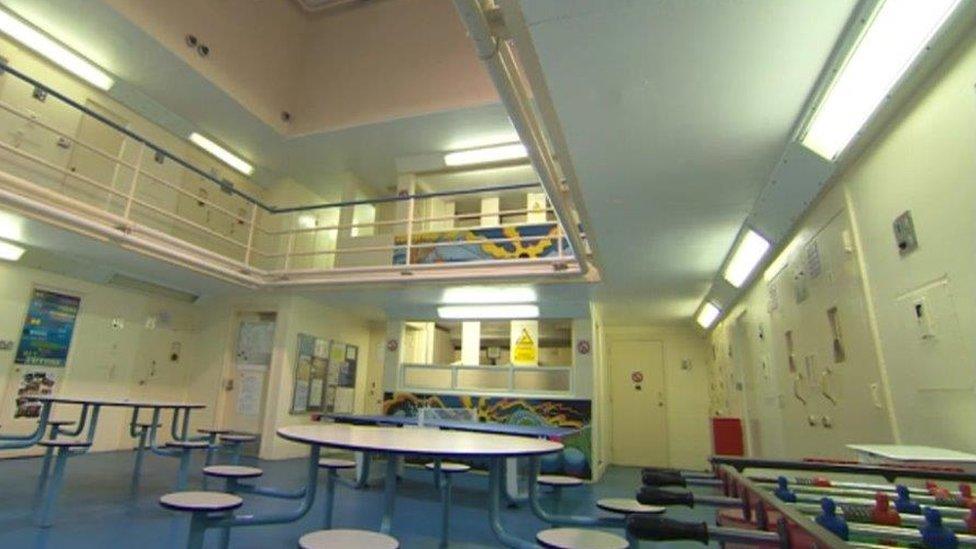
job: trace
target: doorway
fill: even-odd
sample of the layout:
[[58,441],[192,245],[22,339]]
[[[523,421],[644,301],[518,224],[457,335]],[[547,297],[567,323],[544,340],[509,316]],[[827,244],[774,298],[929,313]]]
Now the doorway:
[[221,389],[224,393],[221,400],[220,427],[229,430],[261,435],[270,366],[273,354],[276,314],[272,313],[241,313],[237,315],[232,359],[229,363],[222,382]]
[[612,417],[611,426],[611,462],[618,465],[639,466],[668,466],[667,422],[664,377],[663,345],[660,341],[621,339],[610,340],[609,353],[610,392]]

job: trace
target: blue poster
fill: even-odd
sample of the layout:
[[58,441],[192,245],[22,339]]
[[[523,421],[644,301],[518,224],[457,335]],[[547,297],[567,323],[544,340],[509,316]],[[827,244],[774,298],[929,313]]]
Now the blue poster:
[[80,306],[80,298],[35,288],[29,305],[14,363],[37,366],[65,367],[76,319]]

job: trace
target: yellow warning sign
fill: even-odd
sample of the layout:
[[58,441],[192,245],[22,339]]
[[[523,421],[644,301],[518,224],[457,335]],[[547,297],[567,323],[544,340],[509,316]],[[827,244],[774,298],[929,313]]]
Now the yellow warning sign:
[[521,334],[516,342],[513,355],[513,364],[518,365],[537,365],[538,361],[538,347],[527,329],[523,328]]

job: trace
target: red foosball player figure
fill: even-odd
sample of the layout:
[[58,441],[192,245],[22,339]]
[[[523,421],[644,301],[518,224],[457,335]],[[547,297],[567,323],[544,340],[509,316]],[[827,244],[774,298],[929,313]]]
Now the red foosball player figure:
[[871,511],[871,517],[872,523],[879,525],[896,526],[901,526],[901,521],[899,513],[894,509],[890,507],[890,503],[888,495],[884,493],[878,492],[875,496],[875,505]]
[[811,478],[811,485],[818,487],[823,487],[827,488],[831,487],[831,483],[829,479],[825,477],[818,477],[820,476]]
[[963,483],[958,486],[959,489],[960,497],[968,503],[966,504],[973,502],[972,488],[970,484]]
[[974,502],[969,504],[969,511],[968,515],[964,519],[966,526],[967,533],[972,534],[976,534],[976,502]]

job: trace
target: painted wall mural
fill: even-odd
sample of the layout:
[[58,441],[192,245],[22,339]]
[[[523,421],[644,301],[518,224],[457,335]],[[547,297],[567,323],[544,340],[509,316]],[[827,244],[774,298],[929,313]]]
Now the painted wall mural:
[[[435,231],[415,234],[411,237],[413,244],[438,244],[411,249],[410,264],[426,264],[460,262],[483,260],[498,260],[553,257],[558,255],[558,226],[550,223],[524,225],[512,227],[477,228],[464,230]],[[394,249],[393,265],[406,265],[406,247]],[[571,255],[572,251],[566,238],[562,238],[563,254]],[[405,246],[406,236],[399,236],[394,239],[397,246]],[[513,239],[504,241],[499,239]]]
[[[420,409],[426,406],[434,408],[466,408],[474,411],[478,421],[522,425],[546,425],[579,429],[578,433],[565,437],[562,441],[565,447],[562,453],[544,457],[541,466],[542,472],[548,474],[564,474],[590,480],[592,474],[591,459],[591,400],[557,400],[459,395],[424,394],[401,392],[385,392],[383,410],[384,415],[415,417]],[[471,464],[484,468],[486,464],[475,462]]]

